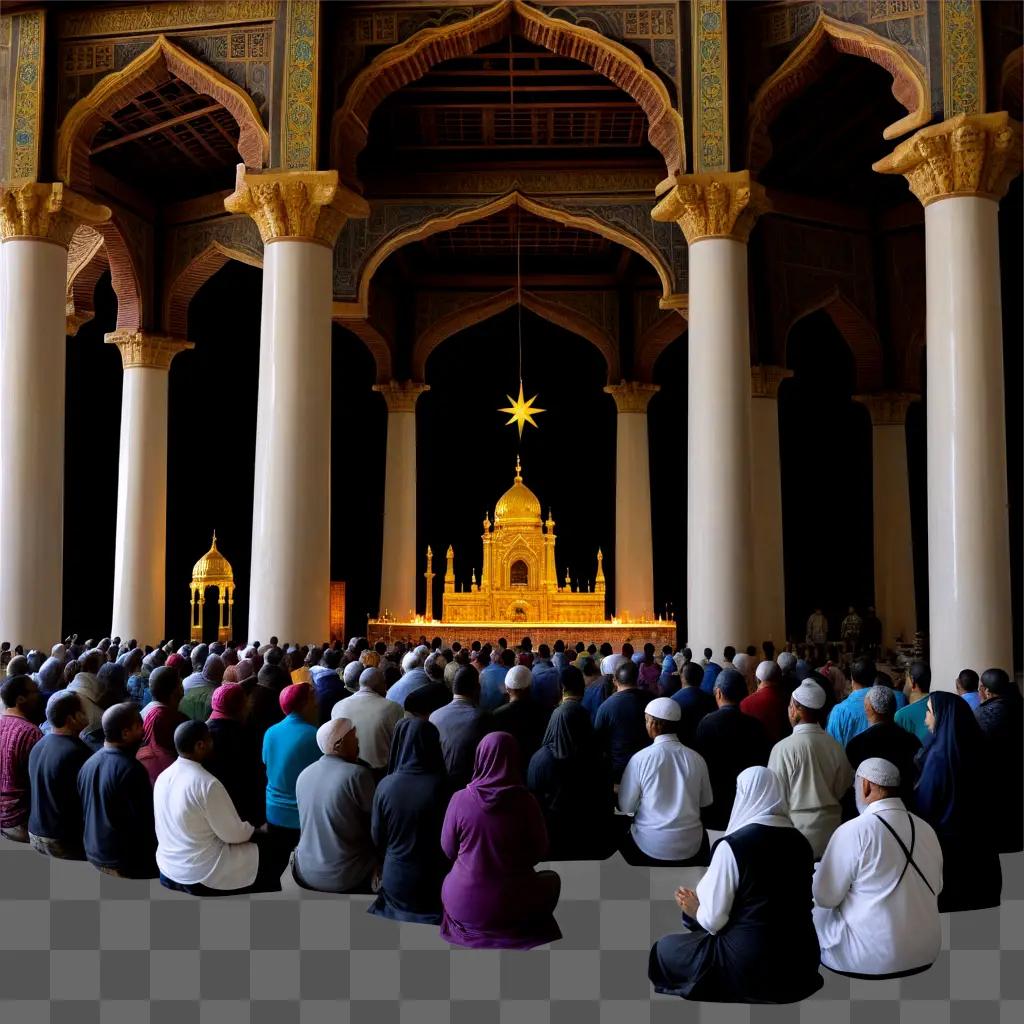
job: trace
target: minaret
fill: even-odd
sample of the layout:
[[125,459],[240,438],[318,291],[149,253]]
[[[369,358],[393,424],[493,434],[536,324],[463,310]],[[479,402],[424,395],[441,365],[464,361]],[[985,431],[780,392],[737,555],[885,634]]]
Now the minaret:
[[597,570],[595,578],[595,587],[594,589],[596,593],[605,593],[606,587],[605,578],[603,568],[603,554],[599,547],[597,554]]
[[471,592],[478,592],[478,587],[476,573],[474,567],[471,573]]
[[546,529],[544,534],[545,558],[545,579],[546,589],[551,592],[555,592],[559,589],[558,584],[555,556],[555,522],[549,507],[549,515],[544,524]]
[[426,571],[424,575],[426,583],[425,617],[427,621],[433,621],[433,580],[435,575],[432,570],[432,550],[429,545],[426,550]]
[[455,593],[454,554],[453,548],[450,544],[446,555],[447,561],[446,571],[444,579],[444,593]]
[[487,512],[485,512],[485,516],[483,522],[483,532],[482,536],[483,550],[483,560],[480,581],[480,589],[485,591],[490,589],[491,581],[491,559],[492,525]]
[[572,588],[571,584],[570,573],[567,565],[565,575],[565,589],[571,592]]

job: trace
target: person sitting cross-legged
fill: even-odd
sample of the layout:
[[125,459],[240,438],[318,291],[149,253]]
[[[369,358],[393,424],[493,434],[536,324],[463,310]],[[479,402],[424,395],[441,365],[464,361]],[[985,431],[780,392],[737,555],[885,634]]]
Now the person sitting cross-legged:
[[28,827],[29,842],[36,851],[54,858],[84,860],[82,806],[77,787],[77,777],[82,766],[91,755],[91,750],[79,739],[79,733],[86,727],[87,716],[77,693],[66,691],[56,691],[47,702],[46,715],[51,730],[30,750],[28,765],[30,796],[31,800]]
[[360,759],[373,770],[377,779],[383,778],[387,767],[392,737],[397,723],[403,718],[404,712],[402,706],[387,698],[383,672],[378,667],[363,668],[358,677],[358,691],[335,704],[330,715],[332,719],[345,718],[352,722],[359,735]]
[[160,666],[152,672],[149,679],[150,701],[143,710],[144,737],[137,757],[146,769],[153,785],[159,776],[178,757],[174,742],[174,734],[177,727],[189,718],[178,710],[184,694],[183,687],[174,669]]
[[716,842],[709,867],[695,890],[677,888],[675,898],[689,932],[664,936],[650,950],[648,974],[657,992],[700,1001],[764,1003],[789,1003],[807,998],[824,984],[819,972],[819,947],[812,919],[813,853],[805,838],[791,825],[782,788],[771,769],[757,766],[745,769],[737,779],[735,799],[724,837]]
[[199,896],[218,896],[257,892],[279,891],[288,853],[271,836],[254,833],[254,825],[241,819],[224,785],[202,765],[213,751],[213,740],[207,723],[187,720],[177,726],[173,737],[178,758],[157,777],[153,792],[155,826],[158,843],[156,857],[163,886]]
[[467,785],[472,776],[476,749],[483,735],[491,728],[491,714],[481,711],[479,704],[481,694],[479,677],[473,667],[464,667],[457,672],[453,687],[453,700],[429,714],[429,720],[438,730],[446,765],[454,791]]
[[703,756],[679,742],[676,732],[681,713],[679,705],[670,698],[655,698],[646,706],[646,728],[653,744],[634,754],[627,765],[620,783],[618,801],[620,811],[633,817],[632,826],[623,838],[620,849],[627,862],[634,865],[682,866],[707,864],[709,855],[708,839],[701,821],[701,809],[712,804],[712,787]]
[[820,944],[822,964],[839,973],[877,979],[904,976],[926,970],[936,960],[942,943],[937,895],[942,891],[943,856],[937,835],[924,820],[908,811],[899,796],[901,781],[897,766],[882,758],[867,758],[859,764],[854,785],[859,816],[839,826],[829,842],[814,880],[814,920]]
[[531,669],[523,665],[517,665],[508,670],[504,684],[509,699],[493,712],[492,726],[494,730],[510,733],[519,741],[522,763],[526,765],[540,746],[546,729],[549,712],[533,694]]
[[[598,744],[610,763],[613,783],[618,783],[631,757],[639,750],[649,745],[651,741],[645,725],[644,710],[652,697],[649,693],[638,688],[638,666],[628,659],[618,663],[614,670],[615,692],[601,703],[594,717],[594,728]],[[611,655],[604,661],[610,661],[619,656]]]
[[0,698],[4,709],[0,717],[0,833],[4,838],[23,843],[29,843],[28,822],[30,811],[29,763],[31,751],[44,737],[38,726],[44,716],[45,706],[37,683],[29,674],[19,673],[7,677],[0,688]]
[[323,755],[303,770],[296,781],[295,789],[300,823],[300,838],[292,859],[292,873],[297,883],[304,888],[318,891],[341,893],[370,893],[378,871],[379,857],[371,834],[371,815],[376,785],[373,772],[359,760],[360,747],[357,728],[348,719],[336,717],[318,728],[315,741]]

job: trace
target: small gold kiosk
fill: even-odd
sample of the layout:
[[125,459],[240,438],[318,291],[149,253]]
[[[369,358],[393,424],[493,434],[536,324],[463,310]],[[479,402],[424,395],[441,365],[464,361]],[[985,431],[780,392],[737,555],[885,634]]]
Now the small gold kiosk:
[[190,587],[191,597],[191,619],[190,638],[192,642],[202,642],[206,589],[216,586],[218,594],[218,641],[225,642],[232,638],[233,602],[235,588],[232,567],[217,547],[215,530],[210,549],[198,560],[193,569]]

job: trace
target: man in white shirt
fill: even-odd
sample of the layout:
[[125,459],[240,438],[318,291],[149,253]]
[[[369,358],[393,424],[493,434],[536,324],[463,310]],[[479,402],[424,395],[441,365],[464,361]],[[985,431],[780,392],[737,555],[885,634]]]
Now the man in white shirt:
[[336,703],[331,712],[332,721],[343,718],[350,721],[358,732],[360,749],[360,759],[374,771],[379,781],[386,769],[393,735],[398,721],[405,716],[403,707],[385,696],[386,688],[383,674],[379,668],[371,667],[363,669],[359,676],[359,688],[357,692]]
[[805,680],[793,691],[788,711],[793,733],[774,745],[767,766],[776,773],[788,802],[790,819],[811,845],[816,860],[820,859],[829,840],[842,820],[841,799],[850,787],[853,775],[844,748],[820,726],[819,719],[827,698],[824,689],[812,680]]
[[670,698],[656,698],[648,703],[645,710],[646,729],[653,743],[635,753],[627,764],[619,787],[618,802],[621,812],[634,816],[632,825],[619,848],[628,863],[636,865],[707,865],[709,858],[709,844],[700,818],[700,809],[711,804],[713,798],[707,766],[702,756],[679,741],[676,732],[681,715],[679,704]]
[[287,859],[266,836],[254,836],[253,826],[239,818],[231,798],[222,783],[201,765],[212,752],[213,744],[206,722],[186,721],[175,730],[174,741],[179,757],[157,779],[153,793],[155,827],[158,844],[156,857],[161,883],[167,887],[201,896],[281,890],[280,878]]
[[821,962],[834,971],[856,977],[887,978],[910,975],[925,970],[935,961],[940,950],[941,930],[937,899],[942,887],[942,852],[932,826],[907,810],[899,798],[900,776],[894,764],[881,758],[868,758],[858,766],[854,787],[859,816],[837,828],[816,871],[813,888],[815,904],[813,915],[821,950]]

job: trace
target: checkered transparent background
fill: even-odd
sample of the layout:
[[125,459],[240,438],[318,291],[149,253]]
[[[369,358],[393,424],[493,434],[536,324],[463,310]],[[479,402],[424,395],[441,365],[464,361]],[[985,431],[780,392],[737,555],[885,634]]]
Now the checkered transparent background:
[[556,914],[564,940],[531,952],[468,951],[447,947],[433,927],[390,922],[365,913],[369,897],[339,897],[300,891],[286,874],[284,892],[251,897],[202,900],[169,891],[154,882],[132,882],[101,875],[88,864],[50,861],[27,848],[0,839],[0,1022],[7,1024],[375,1024],[658,1024],[698,1019],[704,1024],[1015,1024],[1024,1021],[1024,855],[1003,856],[1003,906],[997,909],[943,917],[943,952],[932,970],[910,979],[875,983],[844,979],[822,969],[826,986],[810,1000],[795,1006],[745,1006],[690,1003],[653,994],[646,972],[650,942],[680,926],[671,892],[679,883],[696,884],[700,870],[632,868],[617,855],[604,863],[559,863],[564,891]]

